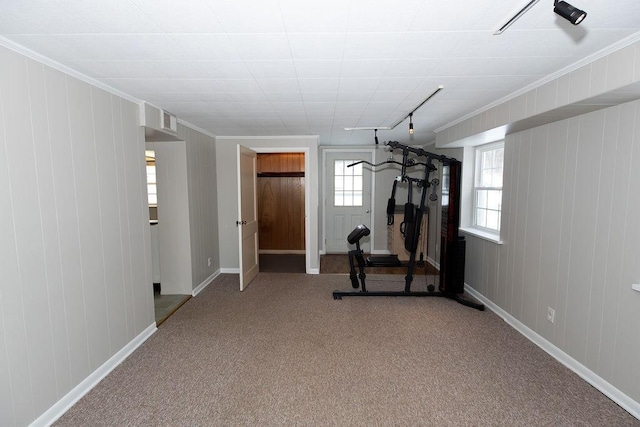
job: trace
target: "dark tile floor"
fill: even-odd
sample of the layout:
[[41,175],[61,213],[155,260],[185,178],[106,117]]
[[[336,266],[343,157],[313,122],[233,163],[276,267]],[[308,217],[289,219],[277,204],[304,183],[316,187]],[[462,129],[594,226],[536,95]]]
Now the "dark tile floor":
[[191,297],[191,295],[176,295],[154,294],[155,318],[158,327],[163,322]]

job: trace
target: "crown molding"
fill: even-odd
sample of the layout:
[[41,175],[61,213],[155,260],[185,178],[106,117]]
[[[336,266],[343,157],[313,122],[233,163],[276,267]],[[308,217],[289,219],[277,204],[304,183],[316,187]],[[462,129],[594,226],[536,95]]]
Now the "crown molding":
[[640,31],[619,41],[572,64],[557,71],[534,82],[512,93],[485,106],[455,120],[434,130],[434,133],[438,133],[497,106],[505,103],[543,85],[570,73],[584,66],[594,62],[630,45],[640,41]]
[[59,71],[84,82],[104,90],[112,94],[137,104],[143,101],[142,100],[123,92],[84,74],[43,55],[25,47],[3,36],[0,36],[0,45],[6,48]]

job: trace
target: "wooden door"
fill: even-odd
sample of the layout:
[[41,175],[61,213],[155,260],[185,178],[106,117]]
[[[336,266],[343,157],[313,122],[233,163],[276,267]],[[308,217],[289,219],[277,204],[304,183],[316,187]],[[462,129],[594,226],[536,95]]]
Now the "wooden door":
[[257,157],[257,153],[245,147],[238,145],[238,206],[239,220],[237,221],[239,232],[239,256],[240,278],[240,290],[243,291],[259,272],[257,204],[256,201],[257,195],[256,191]]

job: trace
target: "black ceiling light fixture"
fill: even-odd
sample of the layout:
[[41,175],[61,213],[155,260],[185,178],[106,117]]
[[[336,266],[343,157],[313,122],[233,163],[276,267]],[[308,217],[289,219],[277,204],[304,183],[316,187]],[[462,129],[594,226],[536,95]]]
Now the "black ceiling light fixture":
[[412,136],[414,132],[413,127],[412,117],[413,113],[429,101],[437,94],[444,89],[444,85],[439,85],[431,94],[410,112],[405,116],[399,119],[394,123],[390,126],[371,126],[349,127],[344,128],[345,131],[366,130],[374,130],[374,136],[377,144],[377,130],[393,130],[397,126],[408,118],[410,119],[409,132]]
[[554,0],[554,12],[559,15],[566,19],[574,25],[578,25],[586,18],[587,14],[586,12],[575,7],[564,1]]

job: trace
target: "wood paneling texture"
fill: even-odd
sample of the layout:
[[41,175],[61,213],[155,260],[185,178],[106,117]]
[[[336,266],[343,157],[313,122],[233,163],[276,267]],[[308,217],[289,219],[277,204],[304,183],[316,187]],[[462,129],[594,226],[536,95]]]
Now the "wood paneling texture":
[[[259,248],[263,250],[305,250],[304,207],[304,177],[278,176],[280,177],[258,177]],[[304,172],[304,153],[258,153],[258,173],[271,173]]]
[[[465,281],[514,317],[590,370],[636,401],[640,400],[640,372],[637,368],[637,355],[640,351],[640,337],[637,327],[640,323],[639,295],[630,288],[640,277],[637,255],[640,251],[640,193],[634,187],[640,180],[640,119],[640,101],[635,101],[510,135],[506,137],[502,233],[502,246],[468,235],[467,240]],[[555,309],[555,323],[546,319],[547,306]]]
[[0,385],[0,426],[27,426],[94,372],[154,322],[150,267],[148,211],[145,200],[144,143],[138,122],[138,106],[0,46],[0,198],[4,203],[0,211]]

